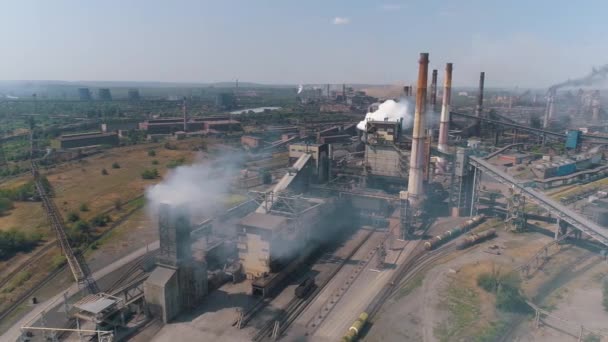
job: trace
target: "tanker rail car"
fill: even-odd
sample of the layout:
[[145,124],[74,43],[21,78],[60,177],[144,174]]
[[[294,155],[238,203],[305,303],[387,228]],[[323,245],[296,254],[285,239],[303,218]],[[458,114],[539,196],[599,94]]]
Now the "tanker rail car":
[[481,214],[476,216],[475,216],[454,228],[447,231],[425,242],[424,246],[428,250],[434,249],[452,239],[473,228],[479,224],[485,219],[485,215]]
[[492,238],[496,236],[496,230],[494,229],[490,229],[479,233],[474,233],[470,234],[464,238],[464,240],[456,247],[461,250],[476,244]]

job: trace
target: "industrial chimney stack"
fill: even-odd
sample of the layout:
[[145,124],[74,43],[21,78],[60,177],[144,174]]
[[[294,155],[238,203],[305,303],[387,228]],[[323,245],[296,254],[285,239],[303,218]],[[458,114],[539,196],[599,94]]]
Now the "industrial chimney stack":
[[440,128],[438,144],[438,148],[441,152],[448,153],[448,136],[450,116],[451,104],[451,94],[452,72],[453,66],[451,62],[446,64],[445,72],[444,87],[443,91],[442,108],[440,120]]
[[424,148],[426,136],[425,121],[425,109],[427,94],[428,71],[429,57],[429,53],[421,53],[420,56],[415,113],[413,130],[408,186],[408,193],[412,206],[418,206],[424,194],[423,189],[424,169],[425,153]]
[[599,90],[595,90],[591,101],[592,115],[592,121],[597,123],[600,119],[600,94]]
[[552,118],[554,113],[554,103],[556,92],[555,90],[551,89],[548,94],[547,97],[547,102],[544,119],[543,124],[543,129],[547,128],[549,124],[549,122]]
[[437,80],[438,72],[436,69],[432,70],[431,90],[431,103],[432,109],[435,113],[436,109],[437,89]]
[[477,99],[476,116],[478,117],[482,117],[483,106],[484,86],[485,76],[485,72],[481,72],[480,74],[479,83],[479,90]]

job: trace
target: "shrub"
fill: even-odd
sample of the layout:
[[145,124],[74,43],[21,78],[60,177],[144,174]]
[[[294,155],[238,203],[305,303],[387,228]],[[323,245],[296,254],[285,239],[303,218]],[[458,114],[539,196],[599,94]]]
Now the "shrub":
[[86,233],[88,233],[90,229],[90,226],[86,221],[82,220],[78,220],[74,225],[74,229],[79,232]]
[[120,167],[119,163],[115,162],[112,164],[112,168],[115,169],[119,169],[121,166]]
[[15,229],[7,231],[0,231],[0,258],[6,258],[11,256],[18,252],[25,251],[29,250],[37,244],[41,238],[40,234],[33,234],[29,236],[22,232]]
[[101,170],[101,174],[104,175],[108,175],[108,171],[104,168]]
[[477,285],[485,290],[485,291],[490,292],[494,292],[496,288],[497,284],[496,283],[496,278],[491,275],[493,274],[487,273],[483,273],[478,276],[477,281]]
[[13,207],[13,202],[8,198],[4,197],[0,197],[0,215],[2,215],[7,211],[11,210]]
[[96,216],[91,220],[91,224],[97,227],[102,227],[106,226],[110,219],[108,215],[101,215],[101,214]]
[[176,150],[177,148],[177,146],[169,142],[165,142],[164,144],[164,148],[170,150]]
[[152,157],[156,156],[156,151],[152,149],[153,150],[149,150],[148,152],[148,156],[152,156]]
[[148,169],[143,172],[142,171],[141,177],[144,179],[154,179],[158,177],[159,175],[158,171],[155,167],[154,169]]
[[151,163],[154,165],[158,165],[159,163],[159,161],[157,160],[153,160]]
[[89,211],[89,208],[87,204],[86,203],[82,203],[79,208],[80,211],[84,212]]
[[69,222],[75,222],[80,220],[78,213],[74,212],[70,212],[67,218]]
[[477,285],[487,291],[496,295],[496,308],[504,311],[524,313],[531,310],[520,291],[521,281],[517,273],[511,272],[501,275],[499,270],[494,270],[490,273],[483,273],[478,276],[477,281]]
[[118,198],[114,200],[114,207],[116,210],[120,210],[122,207],[122,202],[120,198]]
[[180,158],[175,160],[171,160],[166,166],[168,168],[175,168],[181,165],[185,162],[185,158]]

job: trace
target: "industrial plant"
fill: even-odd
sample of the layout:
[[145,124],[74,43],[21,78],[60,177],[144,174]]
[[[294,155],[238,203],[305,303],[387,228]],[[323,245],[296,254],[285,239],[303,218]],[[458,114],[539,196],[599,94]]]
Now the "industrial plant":
[[[463,76],[456,63],[434,64],[428,52],[404,57],[403,68],[416,71],[416,79],[402,81],[383,94],[380,87],[347,83],[265,86],[239,82],[211,85],[167,86],[79,82],[29,98],[0,101],[0,114],[11,113],[12,127],[0,139],[0,225],[7,227],[0,244],[0,341],[510,341],[555,340],[601,341],[608,338],[608,269],[605,262],[608,251],[608,118],[601,84],[608,75],[608,66],[595,68],[587,75],[537,89],[486,87],[495,77],[488,69],[475,71],[475,87],[453,87]],[[576,308],[565,307],[562,299],[593,307],[594,320]],[[33,227],[27,234],[11,228],[19,225]]]

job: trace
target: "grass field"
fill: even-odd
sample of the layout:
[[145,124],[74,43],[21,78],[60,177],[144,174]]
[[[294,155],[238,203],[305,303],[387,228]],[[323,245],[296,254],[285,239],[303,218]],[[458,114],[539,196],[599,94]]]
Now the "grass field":
[[[161,144],[147,144],[113,149],[78,162],[63,165],[50,171],[47,175],[55,193],[55,202],[65,218],[69,212],[76,212],[84,219],[89,219],[101,212],[112,209],[117,199],[126,202],[142,194],[147,186],[159,182],[161,178],[150,180],[141,179],[141,174],[145,169],[157,168],[161,176],[168,171],[167,164],[174,160],[185,158],[187,164],[194,159],[194,152],[188,148],[177,150],[170,150],[163,148]],[[50,232],[47,227],[47,221],[40,203],[24,202],[15,202],[15,208],[8,214],[0,218],[0,230],[18,229],[27,232],[38,232],[47,237]],[[23,177],[3,184],[2,188],[12,188],[24,183],[29,178]],[[82,204],[86,204],[90,210],[84,212],[78,210]],[[148,156],[149,149],[155,149],[156,156]],[[118,163],[120,168],[112,168],[112,163]],[[108,175],[102,175],[103,168],[107,171]],[[154,160],[158,161],[157,165],[151,164]]]

